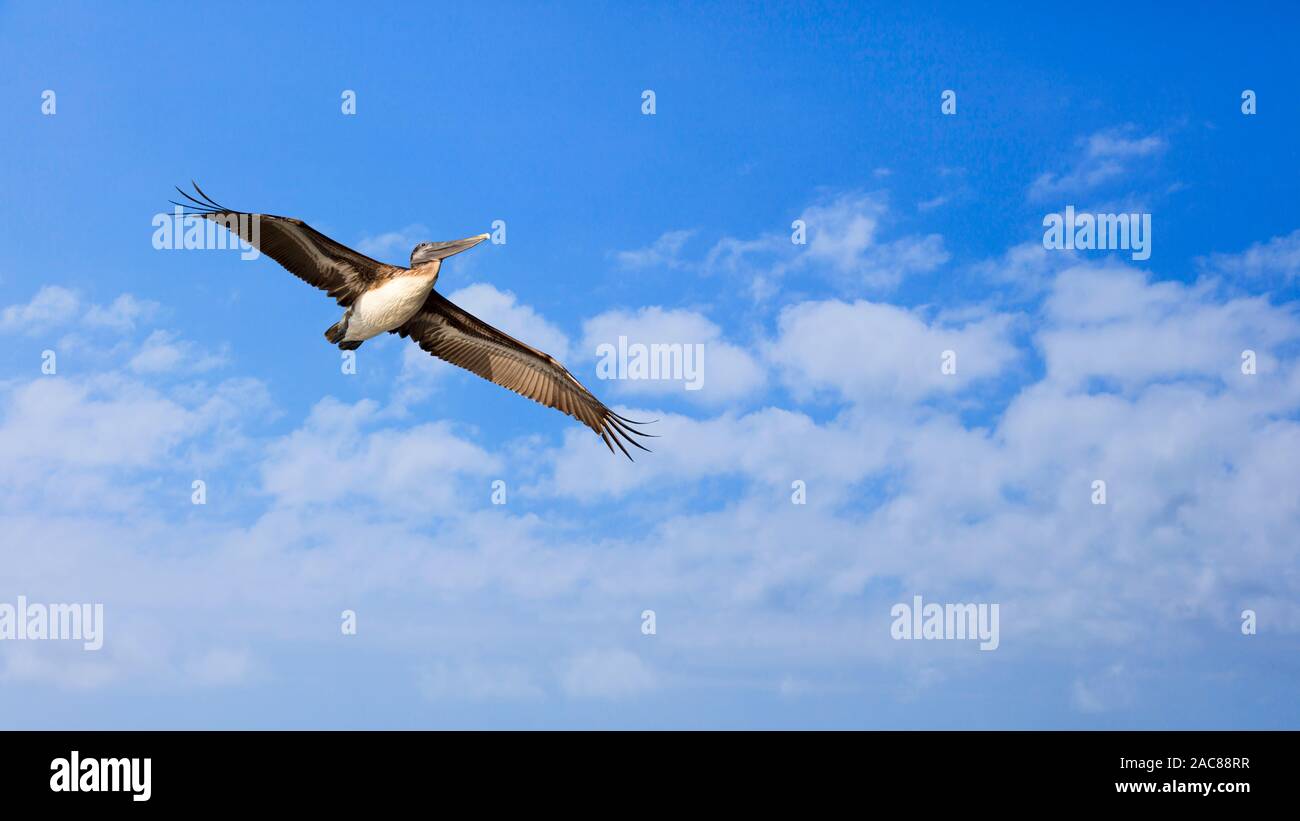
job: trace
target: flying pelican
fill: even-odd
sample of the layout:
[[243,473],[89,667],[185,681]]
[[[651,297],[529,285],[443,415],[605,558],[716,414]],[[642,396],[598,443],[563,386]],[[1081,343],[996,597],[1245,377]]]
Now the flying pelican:
[[633,427],[640,424],[614,413],[581,384],[559,361],[487,324],[446,299],[434,289],[444,259],[473,247],[490,237],[489,233],[454,241],[419,243],[411,252],[409,269],[380,263],[325,236],[297,218],[235,211],[217,204],[193,183],[197,198],[177,188],[188,203],[171,202],[229,229],[299,278],[324,291],[346,309],[341,319],[325,331],[326,340],[344,350],[355,350],[366,340],[388,331],[413,340],[426,352],[526,397],[577,419],[600,435],[612,453],[614,444],[631,460],[623,441],[648,452],[633,436],[652,436]]

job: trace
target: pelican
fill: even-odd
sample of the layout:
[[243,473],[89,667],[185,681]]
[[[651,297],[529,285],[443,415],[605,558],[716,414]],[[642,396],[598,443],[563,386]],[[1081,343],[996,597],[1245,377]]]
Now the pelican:
[[447,242],[422,242],[412,249],[409,268],[381,263],[337,242],[296,218],[236,211],[217,204],[193,182],[196,197],[176,188],[188,202],[170,201],[192,214],[214,221],[240,236],[299,278],[324,291],[345,309],[341,319],[325,331],[326,340],[344,350],[356,350],[364,341],[386,332],[412,339],[424,351],[541,404],[571,416],[596,432],[612,452],[615,445],[631,460],[624,442],[648,452],[634,437],[653,436],[633,427],[640,424],[617,414],[595,397],[557,359],[512,337],[458,307],[434,289],[444,259],[479,245],[489,233]]

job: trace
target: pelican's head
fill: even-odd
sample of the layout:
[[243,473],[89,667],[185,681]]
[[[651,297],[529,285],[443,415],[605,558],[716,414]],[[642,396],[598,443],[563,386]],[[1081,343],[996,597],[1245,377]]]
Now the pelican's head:
[[427,242],[418,244],[411,253],[410,266],[414,267],[440,260],[469,249],[489,238],[490,234],[486,233],[459,240],[444,242]]

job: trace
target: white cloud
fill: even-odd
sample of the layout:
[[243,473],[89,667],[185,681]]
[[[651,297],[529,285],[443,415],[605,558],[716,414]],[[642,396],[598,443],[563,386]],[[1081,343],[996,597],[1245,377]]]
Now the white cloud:
[[40,332],[72,321],[80,310],[80,299],[76,292],[60,286],[47,285],[42,287],[28,303],[9,306],[0,311],[0,332],[9,333],[21,332],[30,334]]
[[685,244],[696,232],[692,230],[675,230],[665,232],[648,247],[632,250],[614,252],[614,257],[620,267],[627,269],[657,268],[682,269],[686,264],[681,257],[681,252]]
[[[821,381],[838,385],[854,406],[826,424],[779,408],[703,421],[669,414],[659,427],[665,438],[633,474],[593,459],[576,436],[556,456],[554,491],[587,500],[608,496],[657,505],[658,525],[625,571],[647,583],[715,601],[760,602],[785,590],[816,587],[820,604],[885,583],[912,590],[975,589],[1004,606],[1003,626],[1015,625],[1016,647],[1116,650],[1157,628],[1183,637],[1184,650],[1198,639],[1173,627],[1206,618],[1230,636],[1243,602],[1266,607],[1279,630],[1300,625],[1300,606],[1281,604],[1288,529],[1300,524],[1300,500],[1275,492],[1288,484],[1286,463],[1300,452],[1300,426],[1286,418],[1300,408],[1300,373],[1280,361],[1266,376],[1226,378],[1213,349],[1222,346],[1235,366],[1239,337],[1256,333],[1263,353],[1294,338],[1300,326],[1291,310],[1252,300],[1218,301],[1210,284],[1151,283],[1139,272],[1102,266],[1066,272],[1053,284],[1038,337],[1045,348],[1065,330],[1085,335],[1078,350],[1096,352],[1100,364],[1078,372],[1078,362],[1047,357],[1048,378],[1022,389],[992,430],[969,429],[950,416],[906,407],[880,408],[880,394],[834,372]],[[675,508],[666,489],[738,473],[753,481],[715,513],[691,514]],[[921,322],[894,306],[874,306],[900,315],[871,323],[845,303],[808,303],[790,310],[835,308],[845,315],[818,315],[809,326],[846,329]],[[1075,694],[1080,709],[1110,709],[1118,693],[1110,676],[1083,676]],[[1125,349],[1139,358],[1149,349],[1161,368],[1202,377],[1199,381],[1168,385],[1110,355]],[[1162,336],[1166,321],[1180,324],[1176,335],[1190,340],[1202,326],[1209,341],[1182,356],[1148,340],[1134,328]],[[878,507],[863,512],[837,511],[863,483],[884,483]],[[1086,393],[1087,373],[1117,374],[1130,385],[1125,396]],[[1091,482],[1099,477],[1110,483],[1109,504],[1100,508],[1090,504]],[[790,479],[807,480],[808,506],[790,505]],[[694,589],[673,568],[727,587]],[[900,333],[906,339],[934,332],[923,325]],[[1068,588],[1043,582],[1070,578]],[[872,654],[898,651],[887,643]]]
[[660,437],[648,443],[655,453],[639,460],[634,470],[608,458],[603,448],[593,448],[587,436],[577,430],[568,433],[563,447],[555,455],[553,477],[546,490],[578,499],[620,498],[635,488],[706,480],[716,477],[743,478],[775,489],[775,498],[788,502],[790,480],[822,481],[819,499],[839,498],[844,487],[883,467],[889,441],[886,436],[896,421],[877,430],[844,419],[821,425],[804,413],[771,407],[741,415],[727,413],[711,419],[696,419],[682,415],[642,410],[625,411],[637,418],[653,417],[659,421],[645,428]]
[[16,479],[24,475],[39,476],[60,465],[144,467],[155,465],[168,450],[198,426],[193,410],[142,386],[123,391],[121,381],[106,377],[81,383],[57,378],[40,378],[4,391],[5,411],[0,428],[0,458],[14,469],[4,474]]
[[810,226],[807,254],[810,259],[825,262],[840,271],[851,271],[859,265],[863,253],[874,244],[879,223],[886,210],[883,200],[878,196],[845,194],[826,204],[808,206],[799,217]]
[[687,390],[687,379],[615,379],[602,382],[621,394],[631,396],[672,395],[698,402],[713,403],[735,400],[751,394],[763,386],[765,379],[764,368],[747,350],[724,340],[720,328],[700,313],[686,310],[666,310],[655,305],[632,312],[617,310],[603,313],[584,322],[583,359],[595,356],[599,345],[608,344],[617,349],[620,336],[626,338],[626,344],[703,346],[703,361],[698,366],[699,388]]
[[640,657],[629,651],[620,649],[587,651],[576,655],[568,660],[561,675],[561,684],[566,694],[578,698],[595,698],[616,699],[637,695],[656,688],[657,676]]
[[133,330],[138,321],[152,318],[158,311],[159,305],[155,302],[140,299],[130,294],[121,294],[106,306],[95,304],[86,305],[79,292],[62,286],[46,285],[41,288],[28,303],[8,306],[0,312],[0,333],[18,333],[33,334],[72,324],[80,317],[81,324],[90,329],[103,329],[124,333]]
[[1078,258],[1074,251],[1045,248],[1039,239],[1012,246],[998,257],[975,264],[970,268],[975,275],[999,285],[1010,286],[1009,297],[1020,298],[1035,295],[1047,288],[1059,271],[1078,263]]
[[734,279],[742,279],[748,292],[755,300],[767,300],[775,294],[796,253],[788,235],[767,232],[755,239],[746,240],[730,237],[720,238],[708,251],[700,268],[706,275],[726,275]]
[[1264,243],[1255,243],[1239,254],[1228,254],[1216,253],[1201,262],[1204,266],[1224,274],[1247,277],[1259,277],[1269,275],[1279,275],[1289,279],[1300,276],[1300,228],[1285,236],[1275,237]]
[[429,241],[430,231],[422,224],[412,224],[399,230],[363,237],[356,245],[356,249],[362,253],[379,260],[401,260],[392,264],[406,265],[409,261],[411,251],[418,243]]
[[121,294],[108,306],[91,305],[87,310],[84,321],[89,327],[101,327],[124,333],[134,330],[137,322],[150,319],[158,313],[160,307],[157,302],[139,299],[130,294]]
[[263,465],[263,487],[282,507],[328,507],[361,503],[376,504],[393,514],[424,515],[453,509],[459,498],[455,481],[461,473],[480,477],[502,471],[499,459],[453,434],[448,422],[423,423],[409,428],[379,427],[379,406],[368,399],[349,406],[329,398],[317,403],[303,427],[268,448],[270,459]]
[[129,362],[128,367],[138,373],[162,373],[174,371],[182,368],[188,373],[198,373],[221,366],[227,361],[223,352],[209,353],[201,351],[195,343],[178,338],[174,332],[156,329],[144,341]]
[[908,235],[885,243],[878,238],[889,210],[882,194],[842,193],[805,208],[798,218],[806,225],[806,245],[797,245],[792,240],[791,233],[770,232],[750,241],[728,237],[718,241],[706,257],[704,271],[712,273],[742,274],[748,279],[750,291],[756,298],[765,299],[775,294],[781,281],[796,270],[821,275],[840,285],[856,289],[891,290],[908,276],[932,271],[947,262],[949,257],[940,234]]
[[170,471],[193,467],[196,461],[214,465],[239,450],[247,440],[238,428],[249,419],[270,416],[264,386],[252,379],[227,380],[215,385],[178,384],[164,392],[119,374],[109,373],[75,381],[59,377],[40,377],[26,382],[0,383],[0,459],[8,468],[0,473],[0,510],[40,509],[40,500],[54,495],[63,515],[79,510],[122,511],[147,503],[155,491],[142,477],[168,475]]
[[1045,172],[1035,179],[1029,189],[1030,200],[1040,201],[1059,196],[1084,193],[1129,174],[1138,161],[1147,161],[1163,153],[1168,147],[1167,141],[1159,135],[1132,136],[1132,127],[1100,131],[1080,140],[1068,169],[1061,173]]
[[880,225],[887,210],[882,198],[878,195],[844,194],[829,202],[806,208],[800,218],[808,225],[808,244],[805,253],[798,258],[800,267],[824,265],[872,288],[892,289],[907,275],[930,271],[945,263],[949,258],[940,235],[911,236],[885,243],[876,240]]
[[[828,388],[855,402],[911,402],[928,395],[963,390],[974,381],[998,375],[1020,357],[1010,338],[1012,316],[994,314],[963,322],[927,321],[915,312],[890,305],[859,300],[852,303],[834,300],[801,303],[784,308],[778,319],[778,335],[767,348],[768,358],[782,370],[786,383],[803,394]],[[955,353],[956,373],[946,375],[941,369],[945,350]]]
[[1149,282],[1144,273],[1122,265],[1107,263],[1096,265],[1081,265],[1065,270],[1057,278],[1043,308],[1050,325],[1040,333],[1039,342],[1045,356],[1049,379],[1074,386],[1090,378],[1114,379],[1127,389],[1154,380],[1196,377],[1235,382],[1241,375],[1241,353],[1248,349],[1257,351],[1259,372],[1270,373],[1276,368],[1272,352],[1281,344],[1297,336],[1296,317],[1290,309],[1274,307],[1264,297],[1219,300],[1212,280],[1188,286],[1178,282]]
[[[1293,550],[1300,500],[1289,492],[1300,447],[1300,380],[1291,346],[1298,333],[1294,306],[1225,296],[1216,282],[1159,282],[1111,261],[1043,271],[1030,258],[1046,295],[1024,325],[1043,361],[1022,373],[1014,335],[1022,317],[979,310],[939,313],[859,300],[804,300],[781,312],[773,336],[754,345],[793,391],[766,395],[757,410],[661,414],[654,454],[628,465],[575,424],[554,449],[513,442],[499,450],[470,443],[448,422],[394,423],[373,401],[320,400],[301,424],[287,431],[259,429],[256,386],[152,385],[150,372],[0,382],[0,558],[13,588],[49,600],[105,599],[111,624],[103,656],[67,666],[56,643],[0,646],[6,686],[189,688],[194,683],[256,686],[257,659],[271,667],[287,645],[296,664],[334,665],[339,607],[358,608],[369,659],[389,660],[363,680],[387,698],[418,691],[436,704],[522,699],[631,697],[661,688],[772,688],[772,658],[797,694],[851,680],[906,684],[983,664],[1048,659],[1038,671],[1083,711],[1146,704],[1145,688],[1127,688],[1107,672],[1117,656],[1125,659],[1123,680],[1141,680],[1140,643],[1158,634],[1163,662],[1175,665],[1214,642],[1241,640],[1236,615],[1250,605],[1274,631],[1300,631]],[[928,600],[1001,602],[1003,644],[990,662],[961,642],[902,643],[888,639],[889,607],[899,590],[923,592]],[[700,313],[641,308],[611,318],[653,328],[725,334]],[[491,286],[477,286],[485,306],[531,328],[510,330],[531,343],[553,327]],[[971,421],[949,407],[969,400],[978,381],[1004,375],[1009,393]],[[611,648],[641,640],[636,614],[649,605],[661,614],[654,656]],[[1248,344],[1262,355],[1259,375],[1239,374],[1239,347]],[[210,479],[208,506],[189,505],[189,481],[198,474]],[[509,482],[510,504],[489,505],[489,481]],[[942,377],[937,354],[957,350],[958,376]],[[1108,505],[1090,504],[1091,481],[1108,481]],[[807,484],[807,505],[790,503],[795,479]],[[251,442],[228,464],[222,442]],[[1055,659],[1100,668],[1053,672]],[[249,646],[230,649],[228,635],[252,637]],[[802,402],[831,391],[837,405]],[[1096,379],[1114,381],[1118,392],[1096,391]]]

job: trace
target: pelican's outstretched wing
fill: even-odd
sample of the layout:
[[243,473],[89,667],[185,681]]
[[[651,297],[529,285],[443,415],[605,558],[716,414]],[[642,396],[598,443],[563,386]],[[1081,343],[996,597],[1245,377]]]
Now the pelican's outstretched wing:
[[299,219],[263,214],[254,214],[227,209],[213,201],[194,183],[197,198],[177,189],[190,203],[175,203],[189,209],[188,213],[198,215],[220,224],[276,261],[296,276],[310,284],[325,291],[341,305],[347,307],[381,275],[394,267],[376,261],[321,234]]
[[612,452],[614,444],[631,460],[623,441],[647,451],[633,436],[652,436],[632,427],[639,424],[614,413],[590,392],[556,359],[519,341],[466,312],[434,290],[416,315],[392,332],[404,337],[410,337],[424,350],[441,359],[470,371],[494,383],[575,418],[599,434]]

